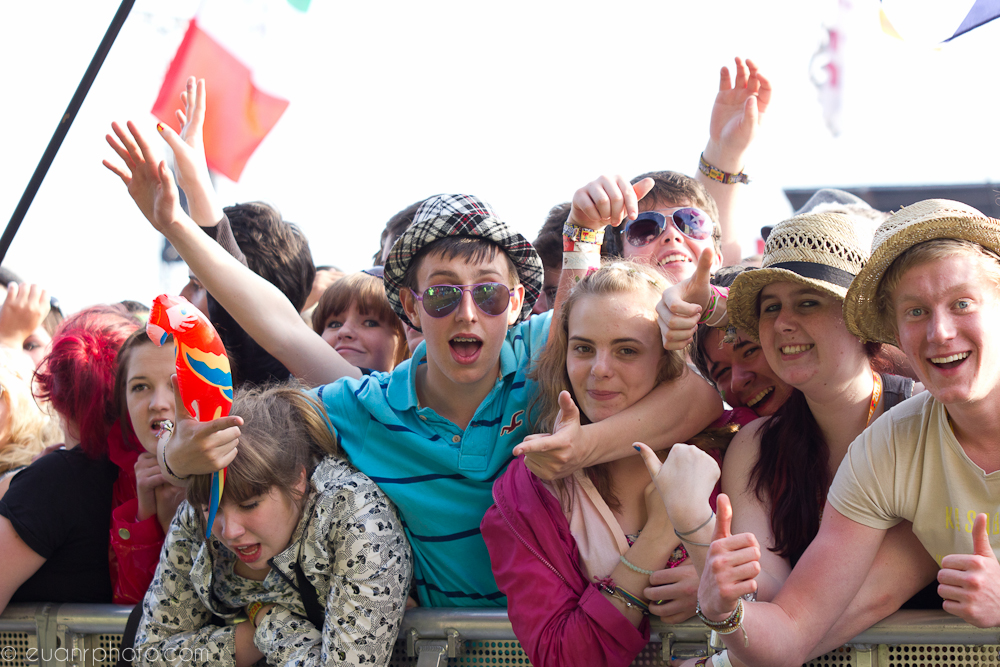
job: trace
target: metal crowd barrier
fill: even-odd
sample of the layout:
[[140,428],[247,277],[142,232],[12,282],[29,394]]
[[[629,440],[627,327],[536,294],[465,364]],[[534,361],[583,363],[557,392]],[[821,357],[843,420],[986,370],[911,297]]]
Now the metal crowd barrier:
[[[118,661],[117,649],[130,609],[121,605],[43,604],[11,604],[0,617],[0,667],[111,667]],[[858,636],[850,643],[807,664],[816,667],[939,667],[992,665],[1000,667],[1000,629],[977,629],[942,611],[900,611]],[[531,666],[502,610],[422,609],[407,612],[389,665],[413,667]],[[709,652],[710,632],[697,620],[675,625],[653,624],[651,641],[632,665],[639,667],[661,667],[669,665],[669,658],[702,656]]]

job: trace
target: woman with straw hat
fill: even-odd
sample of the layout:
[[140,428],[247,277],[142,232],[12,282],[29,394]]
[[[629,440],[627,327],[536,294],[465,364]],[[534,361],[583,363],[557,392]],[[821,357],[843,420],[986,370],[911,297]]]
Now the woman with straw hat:
[[[852,599],[871,582],[876,569],[885,566],[886,535],[904,520],[911,521],[925,559],[928,553],[941,565],[937,576],[945,610],[979,627],[1000,626],[1000,568],[994,544],[1000,544],[1000,422],[1000,222],[958,202],[930,199],[901,210],[877,229],[871,259],[855,278],[845,299],[845,318],[849,329],[865,340],[899,344],[928,391],[882,416],[851,445],[830,489],[822,527],[772,604],[742,604],[738,596],[754,588],[754,581],[739,572],[753,569],[754,554],[725,551],[729,523],[721,512],[699,590],[702,611],[709,622],[721,621],[742,630],[739,641],[727,641],[728,650],[749,664],[798,665],[819,652],[813,645],[837,623],[850,622]],[[888,563],[896,571],[921,567],[912,554],[898,552],[899,560]]]
[[[722,487],[732,500],[732,527],[738,535],[720,541],[718,547],[734,554],[759,546],[759,557],[752,559],[759,572],[740,571],[737,575],[764,600],[772,600],[819,529],[829,485],[852,441],[885,411],[911,395],[913,380],[882,372],[881,342],[864,343],[844,324],[842,304],[850,284],[869,256],[852,216],[829,212],[797,216],[775,226],[767,242],[761,270],[747,270],[735,278],[726,303],[731,324],[758,342],[774,374],[794,388],[789,398],[772,416],[747,425],[732,441],[724,461]],[[889,613],[933,579],[934,563],[926,557],[920,567],[906,569],[898,576],[885,576],[871,595],[856,602],[869,624]],[[667,512],[690,516],[693,497],[665,484]],[[693,555],[696,564],[715,528],[712,520],[682,540],[695,547]],[[918,545],[907,524],[896,528],[886,554],[898,549],[913,549]],[[680,447],[691,466],[683,476],[707,475],[713,462]],[[718,587],[725,588],[733,581],[722,578]],[[696,528],[679,522],[678,531]]]

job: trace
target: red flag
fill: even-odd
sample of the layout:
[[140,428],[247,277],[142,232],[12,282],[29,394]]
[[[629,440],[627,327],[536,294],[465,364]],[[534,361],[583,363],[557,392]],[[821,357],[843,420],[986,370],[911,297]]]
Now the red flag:
[[185,88],[187,77],[193,76],[207,80],[208,100],[204,129],[204,140],[208,167],[237,182],[252,153],[276,123],[288,105],[288,101],[271,95],[256,88],[251,79],[251,70],[199,27],[193,18],[169,68],[152,111],[153,115],[179,132],[180,128],[174,113],[180,106],[180,94]]

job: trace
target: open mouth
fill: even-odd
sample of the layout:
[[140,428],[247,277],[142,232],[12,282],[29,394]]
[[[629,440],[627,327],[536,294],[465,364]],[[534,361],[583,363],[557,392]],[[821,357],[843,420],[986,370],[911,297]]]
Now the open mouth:
[[774,392],[774,387],[768,387],[763,390],[753,397],[746,402],[747,407],[752,408],[760,403],[767,397]]
[[460,335],[450,339],[449,344],[454,357],[461,363],[472,363],[478,355],[483,345],[482,341],[476,337],[472,336],[464,336]]
[[785,355],[790,355],[799,354],[807,351],[813,348],[815,344],[809,344],[807,345],[795,345],[785,346],[780,348],[780,352]]
[[970,356],[971,352],[967,351],[946,356],[929,358],[929,361],[934,365],[940,368],[945,369],[953,368],[959,365]]
[[245,562],[253,562],[259,557],[261,549],[261,545],[259,543],[242,547],[233,547],[238,557]]
[[157,420],[153,420],[150,424],[150,430],[154,432],[159,437],[172,431],[174,426],[172,420],[168,419],[161,419]]
[[693,260],[683,254],[675,253],[667,256],[659,260],[658,264],[661,266],[671,263],[676,262],[689,262]]

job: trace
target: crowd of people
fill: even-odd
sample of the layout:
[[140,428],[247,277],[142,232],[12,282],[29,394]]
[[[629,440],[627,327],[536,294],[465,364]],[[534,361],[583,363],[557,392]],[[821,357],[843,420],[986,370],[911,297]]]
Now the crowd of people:
[[[45,290],[6,273],[7,295],[0,313],[0,555],[0,612],[12,601],[113,602],[136,605],[126,635],[137,664],[387,664],[407,607],[503,607],[533,665],[630,664],[649,641],[651,616],[673,624],[696,616],[726,641],[726,650],[685,665],[796,665],[842,644],[900,607],[941,608],[978,627],[1000,626],[1000,485],[1000,445],[993,430],[1000,387],[1000,339],[1000,222],[956,201],[929,200],[886,214],[839,190],[822,190],[791,218],[767,227],[763,257],[743,259],[737,239],[746,157],[770,102],[771,85],[751,61],[736,60],[734,79],[725,67],[695,177],[674,171],[596,178],[552,209],[533,243],[511,229],[486,201],[468,194],[436,194],[406,207],[386,223],[371,268],[351,274],[315,265],[303,232],[262,201],[221,207],[208,175],[201,134],[206,106],[205,82],[190,79],[181,99],[182,132],[156,126],[173,156],[172,170],[137,124],[113,125],[107,168],[120,177],[142,214],[178,251],[192,273],[181,294],[213,322],[231,362],[234,396],[231,414],[213,420],[189,412],[177,391],[175,354],[169,336],[151,342],[145,324],[153,297],[94,306],[65,317]],[[227,470],[218,510],[210,516],[213,472]]]

